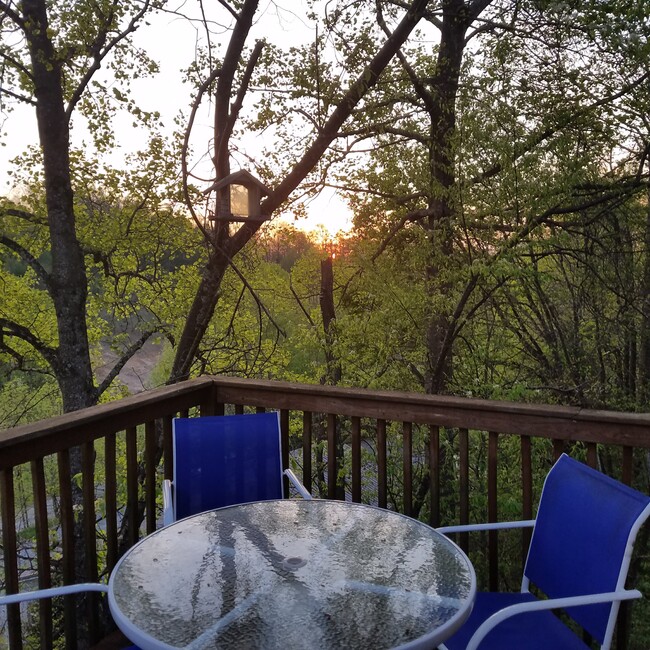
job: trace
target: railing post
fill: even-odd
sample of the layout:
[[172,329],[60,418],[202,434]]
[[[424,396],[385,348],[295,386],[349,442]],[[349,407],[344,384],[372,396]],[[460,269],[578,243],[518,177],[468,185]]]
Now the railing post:
[[[18,570],[17,558],[18,558],[15,512],[15,499],[13,473],[13,469],[0,470],[0,502],[2,522],[2,532],[5,579],[5,590],[7,594],[17,593],[19,589]],[[7,605],[7,621],[10,646],[11,650],[22,650],[22,634],[19,604]]]
[[435,425],[429,425],[429,443],[428,447],[429,453],[429,470],[430,480],[429,484],[430,494],[430,513],[429,522],[431,526],[436,527],[440,526],[440,446],[439,427]]
[[[459,432],[459,506],[460,524],[465,525],[469,523],[469,431],[465,428],[461,428]],[[467,552],[469,545],[469,534],[465,532],[459,534],[459,544],[463,550]]]
[[313,492],[312,481],[312,435],[313,431],[312,422],[312,413],[304,410],[303,415],[303,476],[302,474],[303,483],[310,494]]
[[344,493],[344,488],[339,485],[338,476],[338,458],[340,454],[338,436],[337,415],[328,413],[327,418],[328,461],[328,498],[343,500],[345,498]]
[[[487,477],[488,485],[488,522],[494,522],[498,521],[497,501],[498,481],[497,467],[498,461],[498,433],[490,432],[488,438],[488,473]],[[498,586],[499,567],[498,546],[498,531],[488,531],[489,576],[489,587],[491,591],[498,591]]]
[[386,434],[386,421],[383,419],[379,419],[376,426],[377,444],[378,483],[378,505],[383,508],[387,508],[387,457]]
[[200,412],[201,416],[223,415],[224,413],[223,403],[219,405],[218,392],[218,385],[214,378],[209,387],[207,388],[205,396],[200,403]]
[[[39,589],[46,589],[52,586],[50,562],[49,533],[46,486],[43,458],[37,458],[31,462],[31,471],[34,500],[34,508],[36,531],[38,585]],[[42,647],[53,647],[52,603],[50,599],[44,599],[39,602],[39,627]]]
[[412,432],[413,428],[411,422],[404,422],[402,429],[403,440],[402,449],[403,471],[403,510],[405,515],[412,516],[412,494],[413,490],[412,481],[412,448],[413,444],[412,437]]
[[352,501],[357,502],[361,502],[361,474],[362,470],[361,465],[361,419],[358,417],[352,417],[352,438],[351,442],[352,460]]

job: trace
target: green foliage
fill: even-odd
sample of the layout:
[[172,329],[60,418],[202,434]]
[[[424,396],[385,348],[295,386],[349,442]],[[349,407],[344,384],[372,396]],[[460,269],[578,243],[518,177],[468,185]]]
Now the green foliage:
[[[75,212],[79,240],[84,251],[89,288],[87,307],[88,334],[97,368],[105,366],[103,350],[109,348],[118,360],[139,339],[149,333],[174,337],[181,326],[188,307],[182,302],[191,300],[192,292],[198,281],[196,264],[203,256],[202,238],[176,206],[176,190],[171,169],[174,152],[154,137],[148,152],[138,153],[129,171],[120,171],[102,166],[97,160],[86,160],[78,151],[73,158],[73,177],[76,183]],[[42,353],[44,349],[56,350],[57,334],[54,306],[46,286],[50,254],[44,202],[37,174],[34,179],[32,167],[26,166],[22,175],[22,193],[19,205],[6,202],[0,206],[0,219],[3,235],[12,243],[4,248],[0,264],[0,280],[4,288],[0,309],[0,317],[13,324],[5,328],[0,357],[5,384],[1,388],[8,397],[0,400],[5,405],[2,420],[9,426],[25,419],[50,415],[40,407],[30,415],[19,404],[50,404],[56,412],[58,400],[45,402],[43,397],[52,393],[52,382],[34,381],[23,378],[9,379],[9,372],[56,374],[52,359]],[[28,331],[32,341],[21,336],[22,330]],[[98,372],[97,385],[105,376]],[[14,395],[26,395],[17,401]],[[32,389],[32,399],[25,399]],[[112,397],[121,395],[119,389]]]

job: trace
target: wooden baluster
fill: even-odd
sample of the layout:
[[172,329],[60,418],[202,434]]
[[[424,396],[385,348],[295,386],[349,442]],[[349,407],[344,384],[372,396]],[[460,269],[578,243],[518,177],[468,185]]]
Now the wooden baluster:
[[127,481],[127,510],[129,519],[128,522],[128,540],[129,546],[133,546],[139,540],[139,532],[137,524],[138,504],[138,469],[137,446],[137,427],[130,427],[125,431],[126,443]]
[[403,510],[405,515],[412,516],[412,453],[413,439],[412,422],[404,422],[402,427],[403,431],[402,457],[403,471]]
[[382,419],[377,421],[377,452],[378,474],[378,505],[383,508],[387,508],[387,457],[386,434],[386,421]]
[[[59,481],[60,515],[62,538],[62,576],[64,585],[74,584],[75,580],[74,522],[74,515],[72,493],[72,480],[69,449],[58,453],[57,457]],[[74,596],[65,596],[64,601],[64,630],[67,650],[73,650],[77,647],[76,642],[76,612]]]
[[164,479],[173,480],[173,438],[172,434],[173,426],[173,417],[167,414],[163,419],[163,475]]
[[[533,483],[532,474],[531,445],[531,438],[528,436],[522,436],[520,441],[521,457],[522,503],[522,520],[529,520],[533,518],[533,498],[532,487]],[[527,556],[531,538],[532,532],[529,528],[522,529],[522,572]]]
[[[18,558],[15,509],[15,498],[13,468],[0,470],[0,499],[5,580],[5,590],[7,594],[17,593],[19,589]],[[19,604],[6,605],[7,617],[7,624],[11,650],[22,650],[22,634]]]
[[594,443],[586,443],[587,457],[587,464],[593,468],[597,468],[597,460],[598,462],[597,453],[597,445]]
[[[469,523],[469,431],[465,428],[459,429],[459,458],[460,462],[459,473],[459,504],[460,524],[465,525]],[[459,544],[464,551],[468,552],[469,542],[469,534],[465,532],[459,534]]]
[[106,435],[104,442],[104,468],[105,474],[104,495],[105,511],[106,533],[106,559],[107,569],[110,574],[118,559],[117,520],[117,480],[116,457],[116,437],[115,433],[110,433]]
[[[98,576],[96,534],[95,487],[95,473],[94,469],[95,453],[93,442],[88,442],[81,445],[82,465],[82,490],[83,512],[84,547],[86,580],[90,582],[98,582]],[[95,593],[90,593],[85,596],[87,604],[87,615],[88,629],[91,641],[98,642],[99,634],[99,595]]]
[[633,467],[634,465],[633,448],[625,445],[622,450],[622,468],[621,481],[627,485],[632,485],[633,477]]
[[302,474],[303,483],[307,490],[311,493],[313,492],[312,477],[312,437],[313,431],[312,420],[312,416],[311,412],[305,411],[303,415],[303,476]]
[[[34,513],[35,517],[38,584],[39,589],[46,589],[52,587],[49,540],[49,528],[46,485],[43,458],[39,458],[31,461],[31,472],[34,501]],[[46,650],[53,647],[52,602],[50,598],[39,600],[39,628],[41,649]]]
[[156,421],[147,421],[145,424],[145,495],[146,520],[146,528],[147,534],[153,533],[156,529],[157,516],[156,507],[156,485],[157,481],[156,460]]
[[[281,461],[283,469],[290,468],[289,459],[289,411],[283,408],[280,412],[280,425],[281,447]],[[283,480],[284,487],[283,489],[287,499],[289,496],[289,479],[284,475]]]
[[337,419],[335,414],[327,414],[327,430],[328,452],[328,498],[333,499],[337,498],[337,489],[338,469],[337,454],[338,450],[337,439]]
[[352,423],[351,444],[352,466],[352,501],[359,503],[361,502],[362,489],[361,482],[361,421],[360,417],[353,417],[351,421]]
[[429,522],[431,526],[435,527],[440,526],[440,444],[439,427],[435,425],[429,425],[429,442],[428,449],[429,453],[430,497],[430,511]]
[[[489,432],[488,443],[488,464],[487,473],[488,495],[488,522],[492,523],[498,521],[497,499],[498,489],[497,471],[498,455],[498,433],[493,432]],[[498,531],[493,530],[488,532],[488,551],[489,573],[489,589],[492,591],[498,591],[499,573],[498,538]]]

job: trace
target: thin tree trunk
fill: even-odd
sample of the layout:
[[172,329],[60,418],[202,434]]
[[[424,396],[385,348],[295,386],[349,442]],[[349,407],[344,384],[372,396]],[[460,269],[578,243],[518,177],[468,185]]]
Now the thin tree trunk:
[[336,314],[334,300],[334,281],[332,261],[331,256],[321,261],[321,274],[320,305],[324,331],[324,341],[326,365],[326,372],[320,383],[331,385],[336,385],[340,382],[342,373],[341,365],[335,350],[336,336]]
[[638,404],[643,407],[650,403],[650,189],[646,205],[645,256],[640,290],[641,296],[640,348],[639,353],[639,375],[637,384],[638,392]]

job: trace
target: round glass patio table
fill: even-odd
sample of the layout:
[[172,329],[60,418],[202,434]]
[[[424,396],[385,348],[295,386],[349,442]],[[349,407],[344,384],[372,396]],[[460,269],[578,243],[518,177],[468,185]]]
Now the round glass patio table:
[[229,650],[331,649],[433,648],[453,634],[470,614],[476,590],[475,574],[469,559],[455,544],[429,526],[394,512],[366,505],[324,500],[284,500],[243,504],[210,511],[180,520],[147,536],[125,554],[113,570],[109,585],[109,604],[116,623],[131,641],[143,648],[225,648]]

